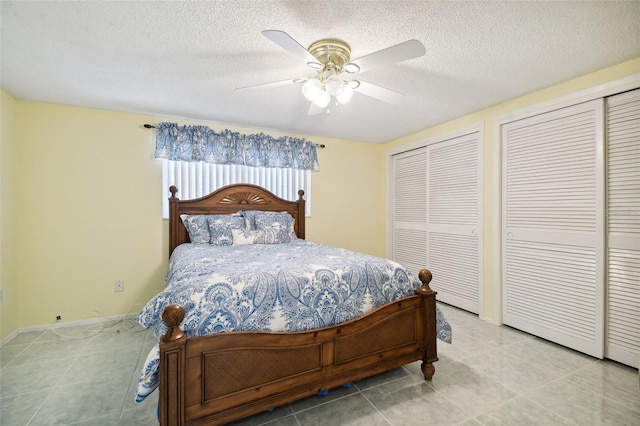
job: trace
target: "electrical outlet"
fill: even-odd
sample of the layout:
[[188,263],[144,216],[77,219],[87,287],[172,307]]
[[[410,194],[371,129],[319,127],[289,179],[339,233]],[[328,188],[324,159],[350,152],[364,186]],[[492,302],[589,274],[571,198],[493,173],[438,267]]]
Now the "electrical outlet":
[[124,281],[119,279],[115,281],[114,290],[116,292],[123,292],[124,290]]

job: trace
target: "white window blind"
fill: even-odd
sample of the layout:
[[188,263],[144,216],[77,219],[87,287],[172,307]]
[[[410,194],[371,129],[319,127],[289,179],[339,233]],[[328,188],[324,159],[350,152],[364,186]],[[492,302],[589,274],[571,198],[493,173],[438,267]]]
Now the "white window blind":
[[167,219],[169,215],[168,200],[170,196],[169,187],[173,185],[178,188],[177,197],[183,200],[198,198],[206,195],[224,186],[239,183],[255,184],[267,189],[283,199],[295,201],[299,198],[298,193],[300,189],[304,190],[304,194],[307,218],[311,215],[311,171],[286,168],[271,168],[253,167],[241,165],[225,165],[200,162],[186,162],[161,159],[162,164],[163,218]]

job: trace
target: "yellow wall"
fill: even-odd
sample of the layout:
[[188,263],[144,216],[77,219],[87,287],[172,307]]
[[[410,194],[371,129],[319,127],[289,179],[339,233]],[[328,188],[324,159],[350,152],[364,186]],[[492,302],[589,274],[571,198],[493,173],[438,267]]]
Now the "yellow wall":
[[312,217],[307,219],[307,239],[378,256],[385,256],[385,224],[384,219],[385,201],[379,192],[385,181],[385,170],[380,165],[381,145],[356,142],[337,141],[327,143],[327,147],[318,151],[321,172],[312,174]]
[[495,243],[493,224],[494,217],[500,212],[500,194],[493,193],[492,178],[495,168],[500,167],[495,162],[499,148],[499,142],[494,134],[494,122],[496,118],[505,114],[571,94],[628,76],[640,72],[640,57],[632,60],[538,91],[526,95],[456,119],[388,143],[384,145],[385,153],[382,159],[382,164],[386,167],[386,161],[389,151],[396,151],[404,146],[414,147],[421,141],[434,138],[441,134],[445,134],[478,123],[484,123],[483,206],[483,231],[484,241],[483,250],[484,318],[494,321],[499,307],[493,307],[493,283],[501,278],[494,276],[494,265],[501,260],[492,258],[492,250]]
[[[9,226],[3,214],[2,230],[4,283],[5,247],[11,247],[10,255],[15,260],[15,280],[5,290],[4,307],[11,306],[12,323],[3,319],[2,339],[19,328],[53,323],[59,314],[63,321],[78,320],[134,312],[162,288],[167,264],[168,225],[161,217],[161,166],[152,158],[154,132],[143,128],[141,124],[174,121],[151,116],[50,104],[18,101],[3,93],[10,103],[14,121],[12,150],[15,166],[11,172],[3,172],[3,212],[6,206],[5,185],[16,199],[10,211],[14,216],[13,226]],[[307,239],[383,256],[384,241],[382,204],[378,192],[385,171],[369,165],[378,163],[379,146],[340,140],[306,137],[312,141],[326,144],[327,148],[319,150],[320,172],[313,173],[312,217],[308,219]],[[125,292],[114,293],[114,281],[124,279]],[[228,126],[180,121],[181,124],[204,124],[219,130]],[[229,127],[233,130],[254,134],[260,130]],[[4,234],[7,229],[13,229],[13,237]],[[3,124],[3,152],[5,145],[5,128]],[[355,227],[351,217],[359,218]],[[280,134],[264,131],[275,136]]]
[[13,163],[13,149],[15,142],[14,127],[16,100],[5,92],[0,90],[0,288],[2,288],[3,299],[0,303],[0,338],[11,333],[19,327],[17,296],[17,287],[14,277],[14,259],[12,247],[13,239],[13,174],[14,170]]
[[[161,218],[161,167],[152,157],[153,131],[141,127],[146,122],[174,121],[146,115],[19,101],[2,91],[1,125],[2,133],[1,167],[1,275],[4,299],[1,305],[1,339],[21,328],[53,323],[57,314],[67,321],[134,312],[162,288],[167,262],[167,224]],[[623,77],[640,71],[640,58],[506,102],[386,144],[378,145],[297,135],[328,146],[318,151],[321,171],[313,174],[312,217],[308,219],[307,239],[381,256],[386,254],[386,152],[477,122],[485,122],[484,205],[484,314],[490,318],[494,310],[492,303],[493,258],[492,222],[497,200],[491,189],[495,144],[492,121],[499,115]],[[116,279],[125,280],[125,292],[116,294],[112,288]],[[203,124],[219,130],[228,126],[179,120],[180,124]],[[229,127],[245,133],[255,133],[261,130]],[[264,131],[277,137],[278,132]]]
[[[164,228],[159,209],[161,168],[150,158],[150,133],[139,126],[144,118],[128,114],[39,103],[19,102],[17,108],[14,182],[15,186],[15,238],[14,243],[20,327],[52,323],[59,314],[63,320],[76,320],[128,312],[134,304],[148,299],[161,288],[164,265]],[[125,280],[125,293],[115,293],[112,286],[117,278]]]

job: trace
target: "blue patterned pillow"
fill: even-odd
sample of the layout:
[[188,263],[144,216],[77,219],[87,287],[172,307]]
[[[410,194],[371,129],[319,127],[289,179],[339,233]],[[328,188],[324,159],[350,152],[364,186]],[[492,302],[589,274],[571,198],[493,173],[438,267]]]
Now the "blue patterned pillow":
[[180,217],[189,235],[191,243],[198,244],[208,244],[211,238],[206,215],[181,215]]
[[233,237],[232,230],[245,230],[245,219],[239,214],[230,214],[228,215],[208,215],[208,225],[210,236],[209,243],[216,246],[229,245],[233,245]]
[[247,230],[254,230],[256,229],[255,218],[256,214],[261,213],[260,211],[250,210],[248,211],[241,211],[242,214],[245,219],[246,227]]
[[288,242],[297,238],[294,229],[294,218],[287,212],[252,211],[242,211],[247,224],[247,229],[252,230],[264,230],[268,232],[277,232],[279,235],[278,239],[282,242]]
[[232,232],[232,239],[233,245],[238,246],[247,245],[251,245],[255,244],[256,234],[257,231],[251,230],[243,230],[233,229]]
[[279,228],[270,228],[272,229],[252,230],[242,230],[236,229],[232,230],[233,241],[233,245],[273,244],[277,244],[289,242],[291,241],[290,237],[281,232]]
[[286,243],[292,241],[291,235],[289,231],[284,228],[277,226],[273,226],[271,227],[264,227],[255,231],[257,233],[255,243],[258,244],[275,244]]

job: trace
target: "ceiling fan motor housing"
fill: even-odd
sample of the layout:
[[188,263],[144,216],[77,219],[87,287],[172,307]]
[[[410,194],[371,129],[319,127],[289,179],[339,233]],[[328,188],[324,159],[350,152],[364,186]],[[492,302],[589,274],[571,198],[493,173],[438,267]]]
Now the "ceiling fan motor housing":
[[337,73],[342,71],[344,65],[349,62],[351,53],[350,46],[345,42],[341,40],[332,38],[318,40],[309,46],[308,51],[322,63],[325,68],[334,68]]

